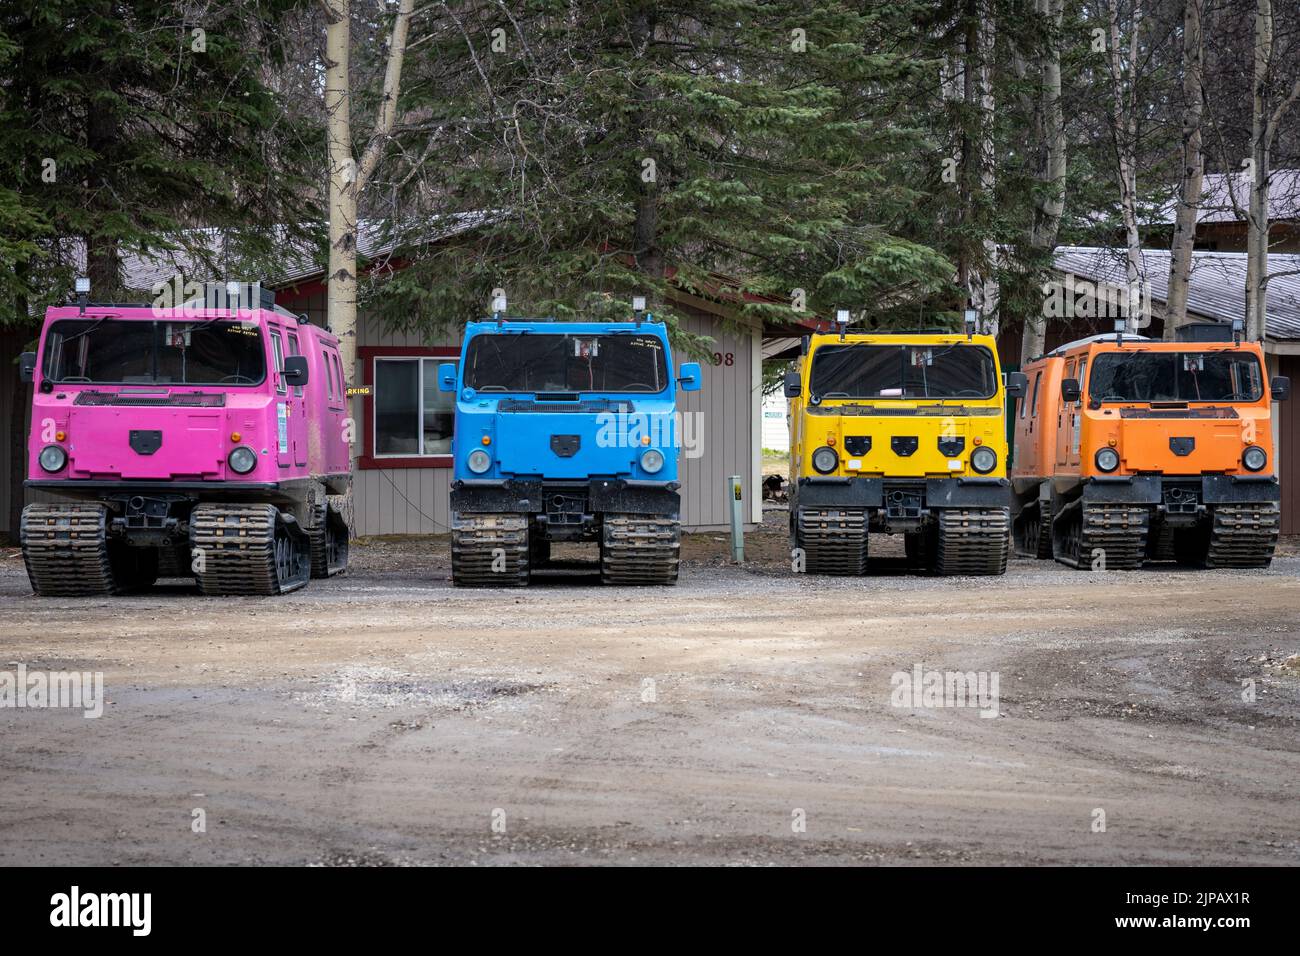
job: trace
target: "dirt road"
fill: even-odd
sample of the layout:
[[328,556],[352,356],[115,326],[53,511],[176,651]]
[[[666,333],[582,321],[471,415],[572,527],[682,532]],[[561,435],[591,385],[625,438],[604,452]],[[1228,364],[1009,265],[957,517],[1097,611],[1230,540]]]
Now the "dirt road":
[[[0,562],[1,669],[103,671],[108,704],[99,720],[70,709],[0,709],[0,863],[77,864],[232,863],[345,864],[532,863],[1300,863],[1300,558],[1281,557],[1268,572],[1072,572],[1046,562],[1014,561],[1004,579],[934,579],[909,575],[887,560],[877,575],[851,580],[790,576],[779,563],[784,541],[776,533],[750,541],[755,567],[728,567],[715,537],[693,538],[677,589],[600,589],[587,568],[550,575],[525,592],[466,592],[449,587],[445,541],[377,542],[359,548],[352,573],[279,600],[204,599],[178,581],[146,596],[106,601],[34,598],[13,555]],[[997,675],[996,718],[971,707],[893,706],[893,676],[916,668]]]

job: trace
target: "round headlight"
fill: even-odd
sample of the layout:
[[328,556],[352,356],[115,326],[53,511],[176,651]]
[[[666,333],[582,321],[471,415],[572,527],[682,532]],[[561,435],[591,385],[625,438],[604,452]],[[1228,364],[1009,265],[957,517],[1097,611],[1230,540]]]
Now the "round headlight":
[[1100,471],[1107,472],[1112,472],[1119,466],[1120,458],[1118,454],[1113,448],[1107,447],[1098,450],[1094,458],[1096,466]]
[[996,453],[993,449],[986,446],[982,446],[975,449],[971,456],[970,462],[973,469],[982,474],[993,471],[997,465],[998,458]]
[[469,454],[467,461],[468,469],[476,474],[481,474],[489,470],[491,466],[491,458],[489,454],[482,449],[476,449]]
[[828,474],[835,471],[838,466],[838,456],[834,449],[824,446],[814,451],[811,461],[814,469],[822,474]]
[[62,470],[67,462],[67,454],[62,447],[55,445],[50,445],[43,448],[38,456],[39,464],[44,471],[53,473]]
[[1267,465],[1267,454],[1262,448],[1253,445],[1247,447],[1244,452],[1242,458],[1243,464],[1248,470],[1255,471],[1260,471]]
[[659,472],[663,468],[665,461],[663,453],[656,449],[648,449],[641,455],[640,462],[642,469],[651,474]]
[[246,474],[252,471],[257,465],[257,455],[252,449],[245,446],[239,446],[232,450],[228,458],[228,462],[231,469],[238,474]]

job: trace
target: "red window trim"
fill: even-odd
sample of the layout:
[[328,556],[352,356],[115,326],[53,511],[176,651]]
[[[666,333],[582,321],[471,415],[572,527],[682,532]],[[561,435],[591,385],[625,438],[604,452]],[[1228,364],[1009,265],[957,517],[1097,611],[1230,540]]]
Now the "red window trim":
[[386,458],[373,456],[373,437],[371,430],[374,414],[374,358],[429,358],[436,357],[459,358],[461,349],[454,347],[403,347],[365,346],[357,349],[362,368],[362,385],[370,387],[372,394],[363,396],[362,419],[359,431],[363,452],[357,460],[357,468],[367,470],[412,468],[423,469],[452,468],[452,458],[450,454],[416,457]]

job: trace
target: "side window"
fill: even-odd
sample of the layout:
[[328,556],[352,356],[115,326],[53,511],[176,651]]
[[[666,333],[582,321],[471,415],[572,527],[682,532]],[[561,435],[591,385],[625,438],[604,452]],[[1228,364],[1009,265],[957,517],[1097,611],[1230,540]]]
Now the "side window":
[[321,363],[325,368],[325,384],[329,391],[329,402],[331,407],[339,405],[339,401],[342,397],[342,393],[338,386],[338,373],[334,371],[333,355],[330,355],[329,349],[321,349]]
[[274,361],[274,373],[276,377],[276,394],[286,394],[287,390],[283,380],[283,353],[280,332],[276,326],[269,327],[271,337]]
[[336,395],[336,389],[334,373],[334,369],[330,361],[330,356],[328,350],[322,349],[321,351],[322,363],[325,370],[327,394],[327,402],[333,406]]
[[1080,362],[1078,376],[1081,392],[1081,403],[1087,395],[1087,387],[1086,377],[1088,360],[1085,356]]
[[1031,414],[1031,418],[1037,418],[1039,409],[1038,403],[1039,391],[1043,372],[1040,369],[1035,375],[1031,403],[1032,407]]
[[341,407],[345,405],[345,387],[342,377],[337,353],[331,352],[326,352],[326,363],[333,386],[336,405]]
[[437,366],[449,359],[392,357],[374,359],[374,395],[373,452],[375,456],[425,457],[450,454],[454,415],[453,397],[437,388]]
[[[297,356],[301,355],[298,336],[294,333],[288,334],[288,354],[291,356]],[[302,398],[304,391],[303,386],[294,386],[294,393],[295,397]]]

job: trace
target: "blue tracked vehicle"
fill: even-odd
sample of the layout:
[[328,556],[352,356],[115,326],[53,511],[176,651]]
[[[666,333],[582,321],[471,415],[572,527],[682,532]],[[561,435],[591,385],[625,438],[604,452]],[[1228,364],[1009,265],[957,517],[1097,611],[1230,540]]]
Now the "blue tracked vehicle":
[[666,326],[647,318],[636,322],[559,322],[547,320],[488,320],[467,324],[460,363],[440,366],[439,388],[456,394],[451,497],[453,583],[459,586],[525,586],[532,569],[547,562],[552,541],[591,541],[599,544],[601,581],[608,584],[661,585],[677,582],[680,540],[677,390],[699,390],[702,373],[697,363],[685,363],[675,374]]

